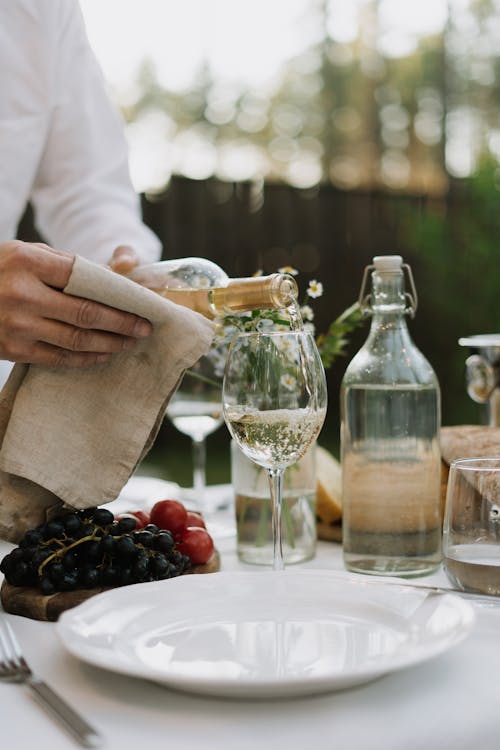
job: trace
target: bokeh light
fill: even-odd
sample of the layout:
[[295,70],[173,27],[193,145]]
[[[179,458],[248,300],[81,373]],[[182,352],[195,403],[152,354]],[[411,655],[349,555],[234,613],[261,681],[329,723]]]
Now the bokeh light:
[[394,190],[440,193],[447,188],[447,178],[462,179],[473,174],[485,152],[500,161],[497,106],[490,93],[495,89],[500,52],[500,0],[490,0],[490,13],[483,12],[470,0],[421,0],[416,4],[401,0],[259,0],[247,4],[230,0],[80,0],[88,32],[111,93],[126,118],[132,178],[139,191],[159,191],[175,172],[200,181],[213,176],[228,180],[278,180],[307,190],[325,181],[345,189],[384,187]]

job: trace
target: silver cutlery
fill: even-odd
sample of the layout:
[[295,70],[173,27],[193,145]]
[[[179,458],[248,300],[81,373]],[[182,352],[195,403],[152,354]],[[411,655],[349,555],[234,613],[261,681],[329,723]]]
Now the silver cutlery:
[[495,594],[482,593],[462,590],[461,589],[444,586],[424,585],[417,583],[411,583],[406,580],[389,580],[380,578],[364,577],[360,576],[355,578],[351,577],[349,579],[353,584],[370,587],[374,585],[389,586],[397,586],[401,588],[417,590],[429,593],[440,594],[451,594],[456,595],[479,602],[500,605],[500,596]]
[[77,713],[56,693],[45,683],[33,673],[23,656],[17,640],[9,624],[4,618],[0,617],[0,680],[8,681],[26,684],[30,688],[43,707],[56,717],[81,745],[85,747],[98,747],[102,745],[102,739],[93,727]]

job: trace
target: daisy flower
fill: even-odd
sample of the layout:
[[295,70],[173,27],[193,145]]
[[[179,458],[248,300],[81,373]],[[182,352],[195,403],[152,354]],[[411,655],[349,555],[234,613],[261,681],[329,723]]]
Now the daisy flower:
[[286,388],[290,390],[294,389],[296,385],[296,380],[292,375],[286,373],[281,376],[280,383]]
[[304,321],[312,321],[314,318],[314,312],[310,305],[303,305],[300,309],[301,315]]
[[320,297],[323,293],[323,287],[322,283],[315,280],[311,280],[308,287],[307,291],[307,295],[312,298],[316,298]]
[[288,274],[293,276],[297,276],[298,274],[298,270],[291,266],[286,265],[278,269],[278,273]]
[[272,319],[268,319],[264,318],[258,321],[257,326],[257,330],[264,332],[269,332],[272,328],[273,330],[274,323]]

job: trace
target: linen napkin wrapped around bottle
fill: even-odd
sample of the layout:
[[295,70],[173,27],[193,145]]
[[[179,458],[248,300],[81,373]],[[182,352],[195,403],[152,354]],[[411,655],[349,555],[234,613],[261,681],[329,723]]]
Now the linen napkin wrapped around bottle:
[[16,364],[0,396],[0,538],[17,542],[27,530],[44,521],[46,517],[64,506],[80,509],[106,503],[114,500],[152,444],[162,421],[169,398],[175,390],[185,370],[209,350],[215,325],[198,314],[167,300],[106,268],[76,257],[72,273],[64,293],[83,297],[140,315],[153,323],[153,332],[148,338],[139,340],[134,350],[116,354],[107,362],[82,369],[67,368],[55,369],[37,365]]

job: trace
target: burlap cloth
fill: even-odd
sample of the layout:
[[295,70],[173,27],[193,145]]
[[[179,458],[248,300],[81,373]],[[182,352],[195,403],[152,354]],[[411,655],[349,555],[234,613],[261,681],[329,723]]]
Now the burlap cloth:
[[16,364],[0,396],[0,537],[15,542],[30,528],[42,522],[51,513],[66,504],[75,508],[85,508],[114,500],[152,444],[161,423],[169,399],[186,369],[208,351],[213,335],[214,325],[198,314],[169,301],[106,268],[77,257],[65,293],[98,301],[146,317],[153,325],[153,333],[146,339],[140,340],[134,350],[114,355],[109,362],[82,369],[51,369],[44,366]]

